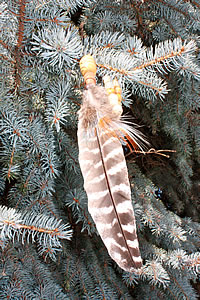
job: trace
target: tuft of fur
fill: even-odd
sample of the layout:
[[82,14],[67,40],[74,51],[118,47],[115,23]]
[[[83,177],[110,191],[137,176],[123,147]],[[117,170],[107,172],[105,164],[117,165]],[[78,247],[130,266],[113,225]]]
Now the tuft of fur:
[[110,105],[108,98],[108,94],[107,94],[105,89],[101,86],[95,85],[97,86],[91,85],[89,85],[87,91],[86,89],[83,93],[83,102],[78,114],[79,114],[79,119],[85,120],[83,121],[83,125],[87,131],[87,129],[89,130],[95,127],[100,119],[105,116],[109,119],[113,121],[115,121],[119,120],[119,118],[114,112],[111,108]]
[[131,137],[126,140],[132,140],[131,144],[135,148],[144,149],[148,143],[145,139],[144,135],[140,131],[133,127],[134,124],[129,122],[124,116],[119,116],[113,109],[110,104],[106,90],[102,86],[94,85],[88,85],[83,94],[83,102],[78,114],[79,114],[79,118],[88,136],[94,135],[94,130],[98,128],[99,132],[106,130],[109,134],[108,139],[113,133],[121,142],[124,141],[124,137]]

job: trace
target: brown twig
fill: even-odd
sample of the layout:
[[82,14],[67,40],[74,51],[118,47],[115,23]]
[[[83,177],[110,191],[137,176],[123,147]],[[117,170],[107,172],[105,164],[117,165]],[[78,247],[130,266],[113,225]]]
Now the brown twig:
[[157,150],[153,148],[152,148],[147,151],[136,150],[132,150],[129,154],[126,155],[126,157],[131,155],[134,151],[134,153],[145,154],[143,155],[150,154],[154,154],[166,157],[166,158],[170,158],[171,157],[163,152],[167,152],[174,153],[177,151],[175,150],[170,150],[166,149],[162,150],[161,148],[161,150]]

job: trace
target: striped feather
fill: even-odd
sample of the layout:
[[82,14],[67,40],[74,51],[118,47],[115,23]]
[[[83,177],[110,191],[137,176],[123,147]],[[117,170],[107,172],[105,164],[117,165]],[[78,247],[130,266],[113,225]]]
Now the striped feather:
[[[123,136],[132,132],[130,128],[126,130],[128,125],[124,126],[117,116],[113,115],[107,104],[107,96],[102,88],[97,86],[92,86],[84,93],[83,104],[79,113],[78,135],[79,153],[79,159],[80,165],[84,179],[84,185],[88,198],[88,209],[96,225],[98,231],[110,255],[123,270],[131,272],[142,266],[136,230],[136,226],[133,208],[131,198],[131,193],[126,164],[122,146],[120,141]],[[100,122],[106,118],[106,122]],[[131,137],[135,136],[135,131]],[[139,143],[136,139],[136,145]]]

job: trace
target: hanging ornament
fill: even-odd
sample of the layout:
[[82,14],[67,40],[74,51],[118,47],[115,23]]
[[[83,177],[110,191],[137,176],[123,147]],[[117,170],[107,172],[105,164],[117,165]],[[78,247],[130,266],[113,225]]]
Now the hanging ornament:
[[81,108],[79,111],[78,136],[79,154],[79,160],[81,169],[84,179],[84,187],[86,191],[88,199],[88,209],[96,225],[98,231],[111,257],[120,267],[126,271],[132,272],[136,269],[141,268],[142,264],[136,231],[136,223],[131,198],[131,192],[126,163],[122,147],[122,144],[126,144],[131,143],[134,148],[141,148],[140,142],[145,142],[141,133],[137,130],[126,123],[122,116],[121,93],[121,89],[116,79],[112,82],[108,76],[103,77],[105,88],[96,84],[96,65],[92,56],[86,55],[80,60],[80,67],[86,85],[86,89],[83,93],[83,100]]

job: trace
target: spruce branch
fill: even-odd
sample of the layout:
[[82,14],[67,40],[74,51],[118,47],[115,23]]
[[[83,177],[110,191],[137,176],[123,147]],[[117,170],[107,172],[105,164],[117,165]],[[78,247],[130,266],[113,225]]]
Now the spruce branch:
[[[149,48],[143,47],[139,39],[129,39],[129,43],[125,43],[123,36],[112,35],[108,32],[104,32],[93,36],[86,43],[86,50],[90,44],[90,48],[89,52],[95,57],[97,64],[99,77],[109,73],[113,77],[117,75],[121,82],[125,81],[131,84],[133,92],[140,94],[144,97],[151,96],[154,100],[158,95],[162,100],[168,91],[166,82],[156,74],[155,70],[162,74],[165,74],[172,71],[180,72],[180,74],[193,77],[198,80],[200,74],[200,70],[197,65],[193,62],[195,56],[196,46],[195,41],[182,42],[180,38],[159,43],[159,44],[154,47]],[[106,45],[101,42],[102,38],[108,38],[109,41]],[[115,41],[117,37],[121,39],[120,50],[118,45]],[[127,49],[127,53],[123,53],[122,49]]]
[[22,243],[29,242],[31,237],[33,243],[37,238],[42,246],[45,248],[53,247],[60,248],[61,246],[59,239],[65,239],[70,240],[72,235],[72,231],[67,224],[61,224],[62,220],[58,220],[54,217],[50,217],[43,215],[37,215],[32,212],[28,212],[22,213],[18,211],[13,208],[9,208],[1,206],[0,211],[1,240],[12,239],[14,243],[15,238],[22,241]]
[[52,66],[58,65],[59,69],[63,69],[63,66],[73,68],[73,66],[76,61],[80,56],[81,52],[81,45],[77,30],[73,27],[69,27],[66,32],[62,27],[55,26],[53,27],[48,27],[43,31],[39,31],[39,35],[33,34],[34,41],[32,43],[33,47],[32,50],[36,52],[44,61],[46,61]]
[[55,84],[50,86],[49,90],[48,90],[46,95],[47,103],[46,111],[45,112],[47,121],[50,122],[51,126],[55,126],[58,133],[60,130],[60,126],[61,124],[65,124],[67,121],[65,117],[70,114],[69,113],[69,103],[68,105],[69,91],[70,87],[68,83],[63,80],[63,82],[57,85]]
[[169,285],[170,279],[170,278],[166,270],[165,270],[160,262],[156,260],[151,260],[153,261],[147,261],[147,264],[146,262],[145,266],[142,271],[141,277],[146,279],[149,280],[150,284],[152,285],[156,285],[161,286],[165,288]]
[[86,196],[82,189],[76,189],[70,190],[67,192],[65,200],[65,203],[67,207],[71,207],[73,215],[76,220],[76,223],[82,222],[82,229],[81,231],[87,230],[88,234],[90,235],[95,232],[96,232],[96,229],[93,221],[89,213],[88,212],[86,198]]
[[[190,42],[185,41],[184,44],[180,39],[176,39],[172,41],[170,40],[160,43],[153,48],[147,49],[147,51],[143,52],[146,57],[143,64],[141,64],[133,68],[133,72],[140,69],[152,67],[159,71],[162,74],[169,71],[178,70],[184,70],[190,72],[189,64],[192,70],[192,61],[194,54],[196,50],[196,45],[194,41],[188,41]],[[197,78],[200,76],[200,70],[197,65],[193,67],[193,71],[191,70],[191,75]]]

